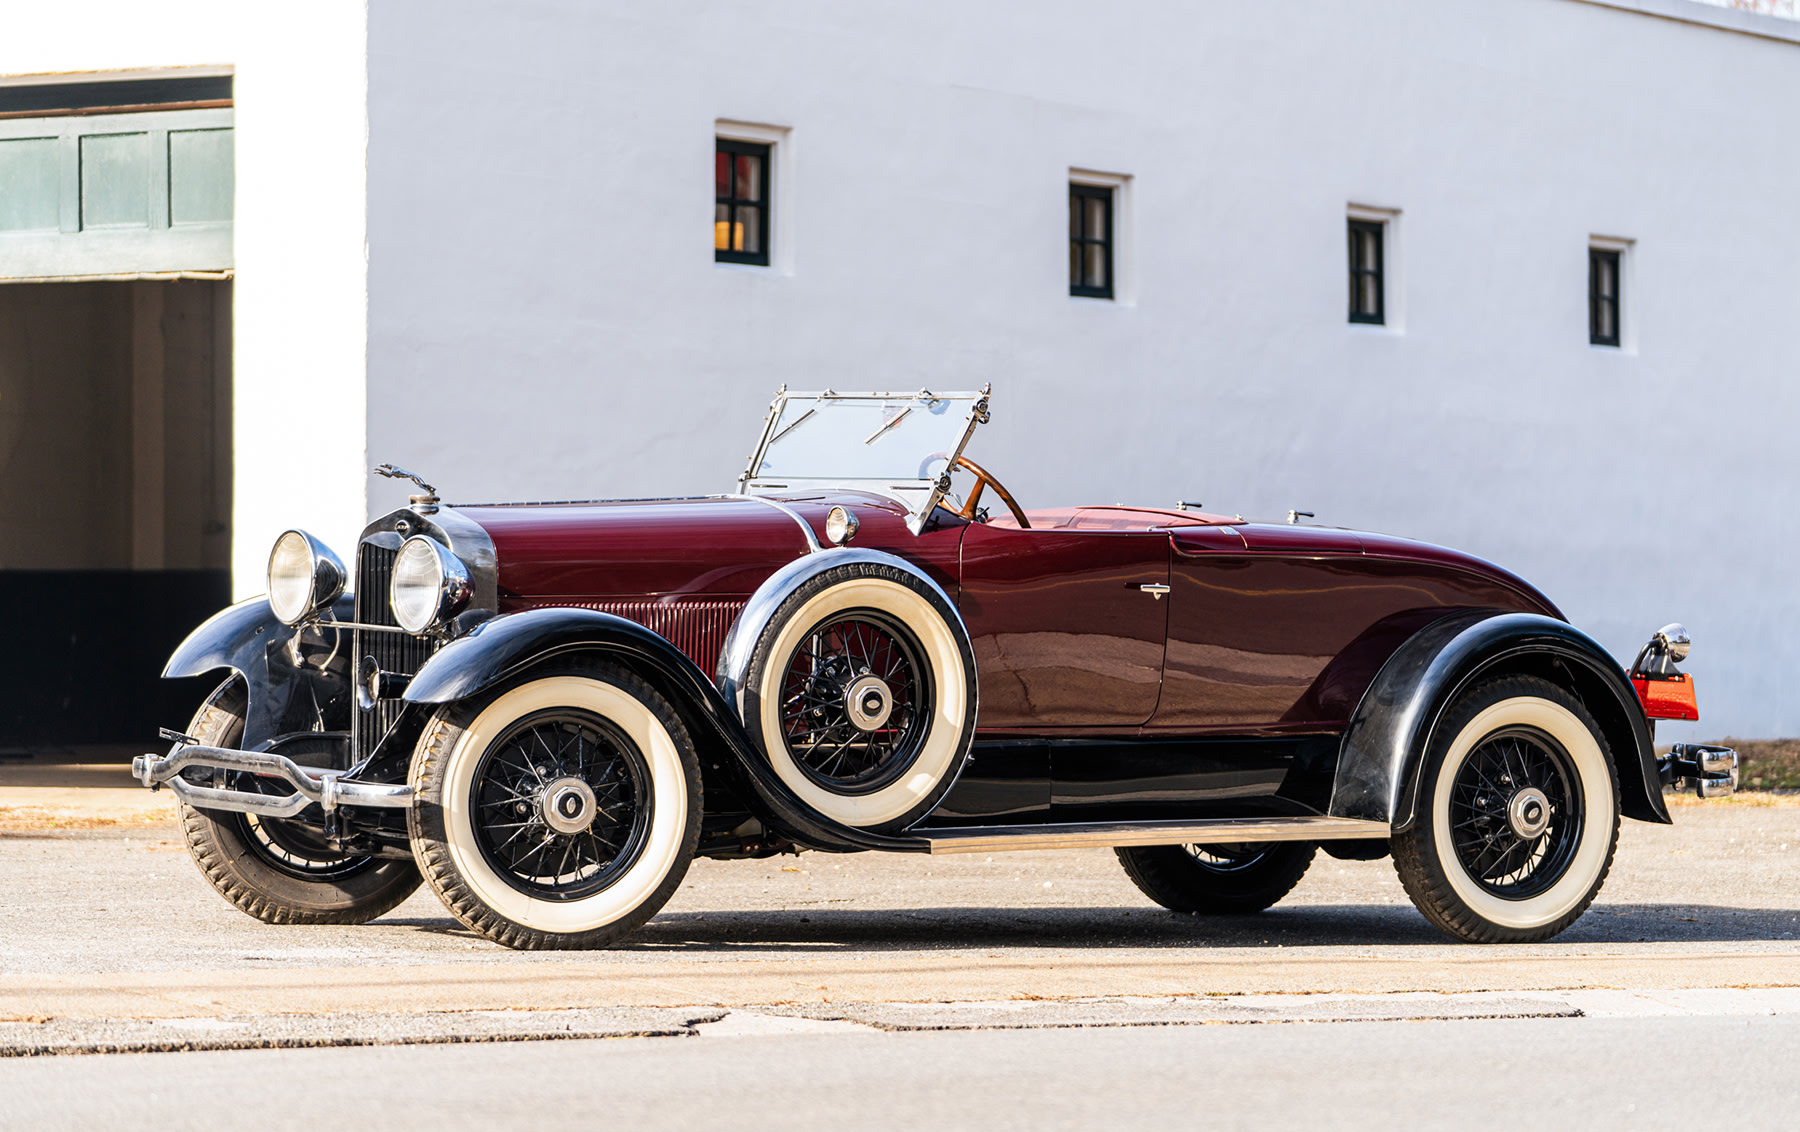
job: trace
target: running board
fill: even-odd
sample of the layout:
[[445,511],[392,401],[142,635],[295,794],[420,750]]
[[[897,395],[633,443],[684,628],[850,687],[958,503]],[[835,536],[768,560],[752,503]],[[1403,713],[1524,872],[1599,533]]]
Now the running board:
[[1315,816],[1259,818],[1228,818],[1194,821],[1082,823],[1017,826],[991,826],[914,830],[910,832],[927,840],[931,855],[997,851],[1284,841],[1316,841],[1350,839],[1388,839],[1391,830],[1386,822]]

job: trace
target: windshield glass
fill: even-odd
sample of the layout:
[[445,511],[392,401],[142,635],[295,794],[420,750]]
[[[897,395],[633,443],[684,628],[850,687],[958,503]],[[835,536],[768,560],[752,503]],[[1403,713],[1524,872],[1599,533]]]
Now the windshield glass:
[[937,394],[922,392],[915,394],[787,394],[777,399],[774,421],[765,434],[766,440],[748,472],[749,480],[796,479],[820,480],[931,481],[942,473],[961,448],[971,427],[971,411],[981,393]]

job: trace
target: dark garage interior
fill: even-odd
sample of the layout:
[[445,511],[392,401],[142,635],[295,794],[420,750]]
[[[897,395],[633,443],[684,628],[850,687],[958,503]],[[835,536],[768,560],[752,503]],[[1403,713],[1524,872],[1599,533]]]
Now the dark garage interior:
[[165,657],[193,626],[228,602],[231,498],[231,281],[227,279],[140,279],[123,281],[0,284],[0,625],[4,626],[4,660],[0,662],[0,753],[119,742],[155,744],[157,725],[183,725],[203,693],[203,681],[162,681],[159,674]]

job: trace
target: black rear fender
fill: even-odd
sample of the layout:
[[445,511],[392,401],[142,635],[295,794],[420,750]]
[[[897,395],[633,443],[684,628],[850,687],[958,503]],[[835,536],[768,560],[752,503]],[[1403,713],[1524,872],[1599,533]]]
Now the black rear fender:
[[409,703],[435,706],[466,699],[558,659],[578,655],[601,656],[628,667],[659,690],[683,718],[700,749],[703,767],[710,774],[729,771],[764,824],[797,842],[824,850],[853,851],[868,849],[926,851],[929,844],[922,839],[871,834],[821,818],[794,796],[754,747],[731,708],[708,677],[671,642],[642,625],[611,614],[576,608],[542,608],[492,618],[436,652],[407,685],[403,698]]
[[1478,610],[1452,614],[1418,631],[1389,658],[1361,700],[1342,741],[1329,811],[1332,816],[1387,821],[1396,833],[1411,826],[1416,813],[1421,766],[1443,712],[1463,689],[1480,679],[1513,674],[1539,675],[1576,695],[1599,724],[1613,754],[1620,776],[1622,813],[1635,819],[1668,824],[1650,729],[1624,670],[1597,642],[1568,623],[1540,615]]

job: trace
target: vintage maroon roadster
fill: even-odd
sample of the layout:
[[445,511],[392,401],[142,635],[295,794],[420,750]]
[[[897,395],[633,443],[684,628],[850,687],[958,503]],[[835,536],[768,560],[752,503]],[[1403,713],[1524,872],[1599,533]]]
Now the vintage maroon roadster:
[[329,550],[301,530],[283,533],[270,555],[269,594],[216,614],[176,650],[165,675],[228,674],[167,754],[137,759],[137,776],[180,796],[187,844],[208,881],[242,910],[276,924],[365,922],[399,905],[424,879],[469,929],[514,948],[597,947],[624,939],[666,903],[695,855],[748,859],[793,850],[943,853],[1094,846],[1111,848],[1151,900],[1189,914],[1257,912],[1292,889],[1319,848],[1344,859],[1391,857],[1413,902],[1443,932],[1466,941],[1541,941],[1579,918],[1609,872],[1621,817],[1668,823],[1663,787],[1685,781],[1707,796],[1733,790],[1737,756],[1723,747],[1653,748],[1654,718],[1697,718],[1680,625],[1656,633],[1628,672],[1527,582],[1489,563],[1428,544],[1312,525],[1258,523],[1189,506],[1026,508],[963,451],[988,412],[987,393],[809,394],[781,391],[736,494],[693,498],[448,506],[417,476],[421,494],[362,533],[351,575]]

